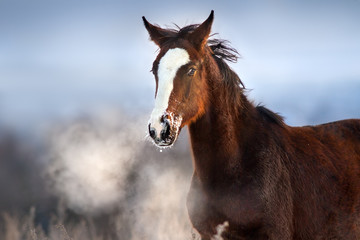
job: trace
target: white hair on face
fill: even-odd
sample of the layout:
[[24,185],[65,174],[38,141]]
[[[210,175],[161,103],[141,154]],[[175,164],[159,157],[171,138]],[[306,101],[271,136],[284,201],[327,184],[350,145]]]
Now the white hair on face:
[[186,64],[190,61],[190,57],[188,53],[185,49],[179,48],[175,48],[167,51],[165,55],[160,59],[158,70],[158,84],[157,95],[155,101],[155,107],[152,112],[150,119],[150,123],[152,127],[156,129],[157,136],[159,136],[162,129],[161,122],[160,123],[161,116],[163,116],[168,106],[170,96],[173,89],[173,81],[179,68]]

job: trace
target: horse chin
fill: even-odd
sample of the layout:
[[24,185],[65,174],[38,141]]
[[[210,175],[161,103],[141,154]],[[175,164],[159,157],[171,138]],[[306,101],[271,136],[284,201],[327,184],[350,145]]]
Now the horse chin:
[[162,148],[169,148],[173,146],[175,142],[176,141],[162,141],[158,143],[155,143],[157,147]]

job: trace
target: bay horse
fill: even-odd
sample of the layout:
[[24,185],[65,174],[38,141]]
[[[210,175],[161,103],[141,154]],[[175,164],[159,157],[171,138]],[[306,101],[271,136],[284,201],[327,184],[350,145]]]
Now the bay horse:
[[214,14],[212,10],[210,15],[203,23],[176,29],[167,29],[151,24],[143,17],[143,21],[152,41],[159,46],[159,52],[153,64],[152,71],[156,79],[155,107],[151,114],[148,127],[150,137],[158,147],[168,147],[173,145],[181,129],[187,125],[190,134],[194,171],[187,201],[188,213],[193,226],[200,233],[202,240],[208,240],[215,234],[217,225],[226,222],[228,227],[222,234],[223,239],[266,239],[279,240],[342,239],[351,240],[360,239],[360,120],[350,119],[315,126],[293,127],[286,125],[281,116],[262,106],[256,106],[246,98],[244,85],[238,76],[225,61],[236,61],[238,55],[237,51],[229,46],[228,42],[210,37]]

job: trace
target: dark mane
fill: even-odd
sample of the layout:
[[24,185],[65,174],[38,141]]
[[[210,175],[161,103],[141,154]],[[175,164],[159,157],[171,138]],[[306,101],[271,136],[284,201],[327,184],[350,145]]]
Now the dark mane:
[[229,41],[221,39],[209,39],[207,43],[207,46],[211,49],[212,55],[216,61],[223,76],[224,81],[231,81],[234,85],[243,87],[244,89],[245,87],[238,75],[232,70],[226,62],[227,61],[235,63],[239,57],[239,54],[236,49],[232,48],[229,43]]
[[261,105],[258,105],[256,108],[256,109],[264,119],[265,119],[269,122],[274,123],[280,126],[284,127],[285,125],[284,121],[282,116],[278,114],[273,112],[267,108]]

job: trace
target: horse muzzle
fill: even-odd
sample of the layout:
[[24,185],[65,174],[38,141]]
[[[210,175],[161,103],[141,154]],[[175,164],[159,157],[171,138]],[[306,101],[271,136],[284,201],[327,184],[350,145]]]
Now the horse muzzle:
[[149,124],[148,127],[149,135],[153,140],[156,145],[162,147],[168,147],[173,145],[176,140],[180,130],[181,121],[181,117],[174,117],[173,114],[164,114],[158,118],[152,119],[151,119]]

